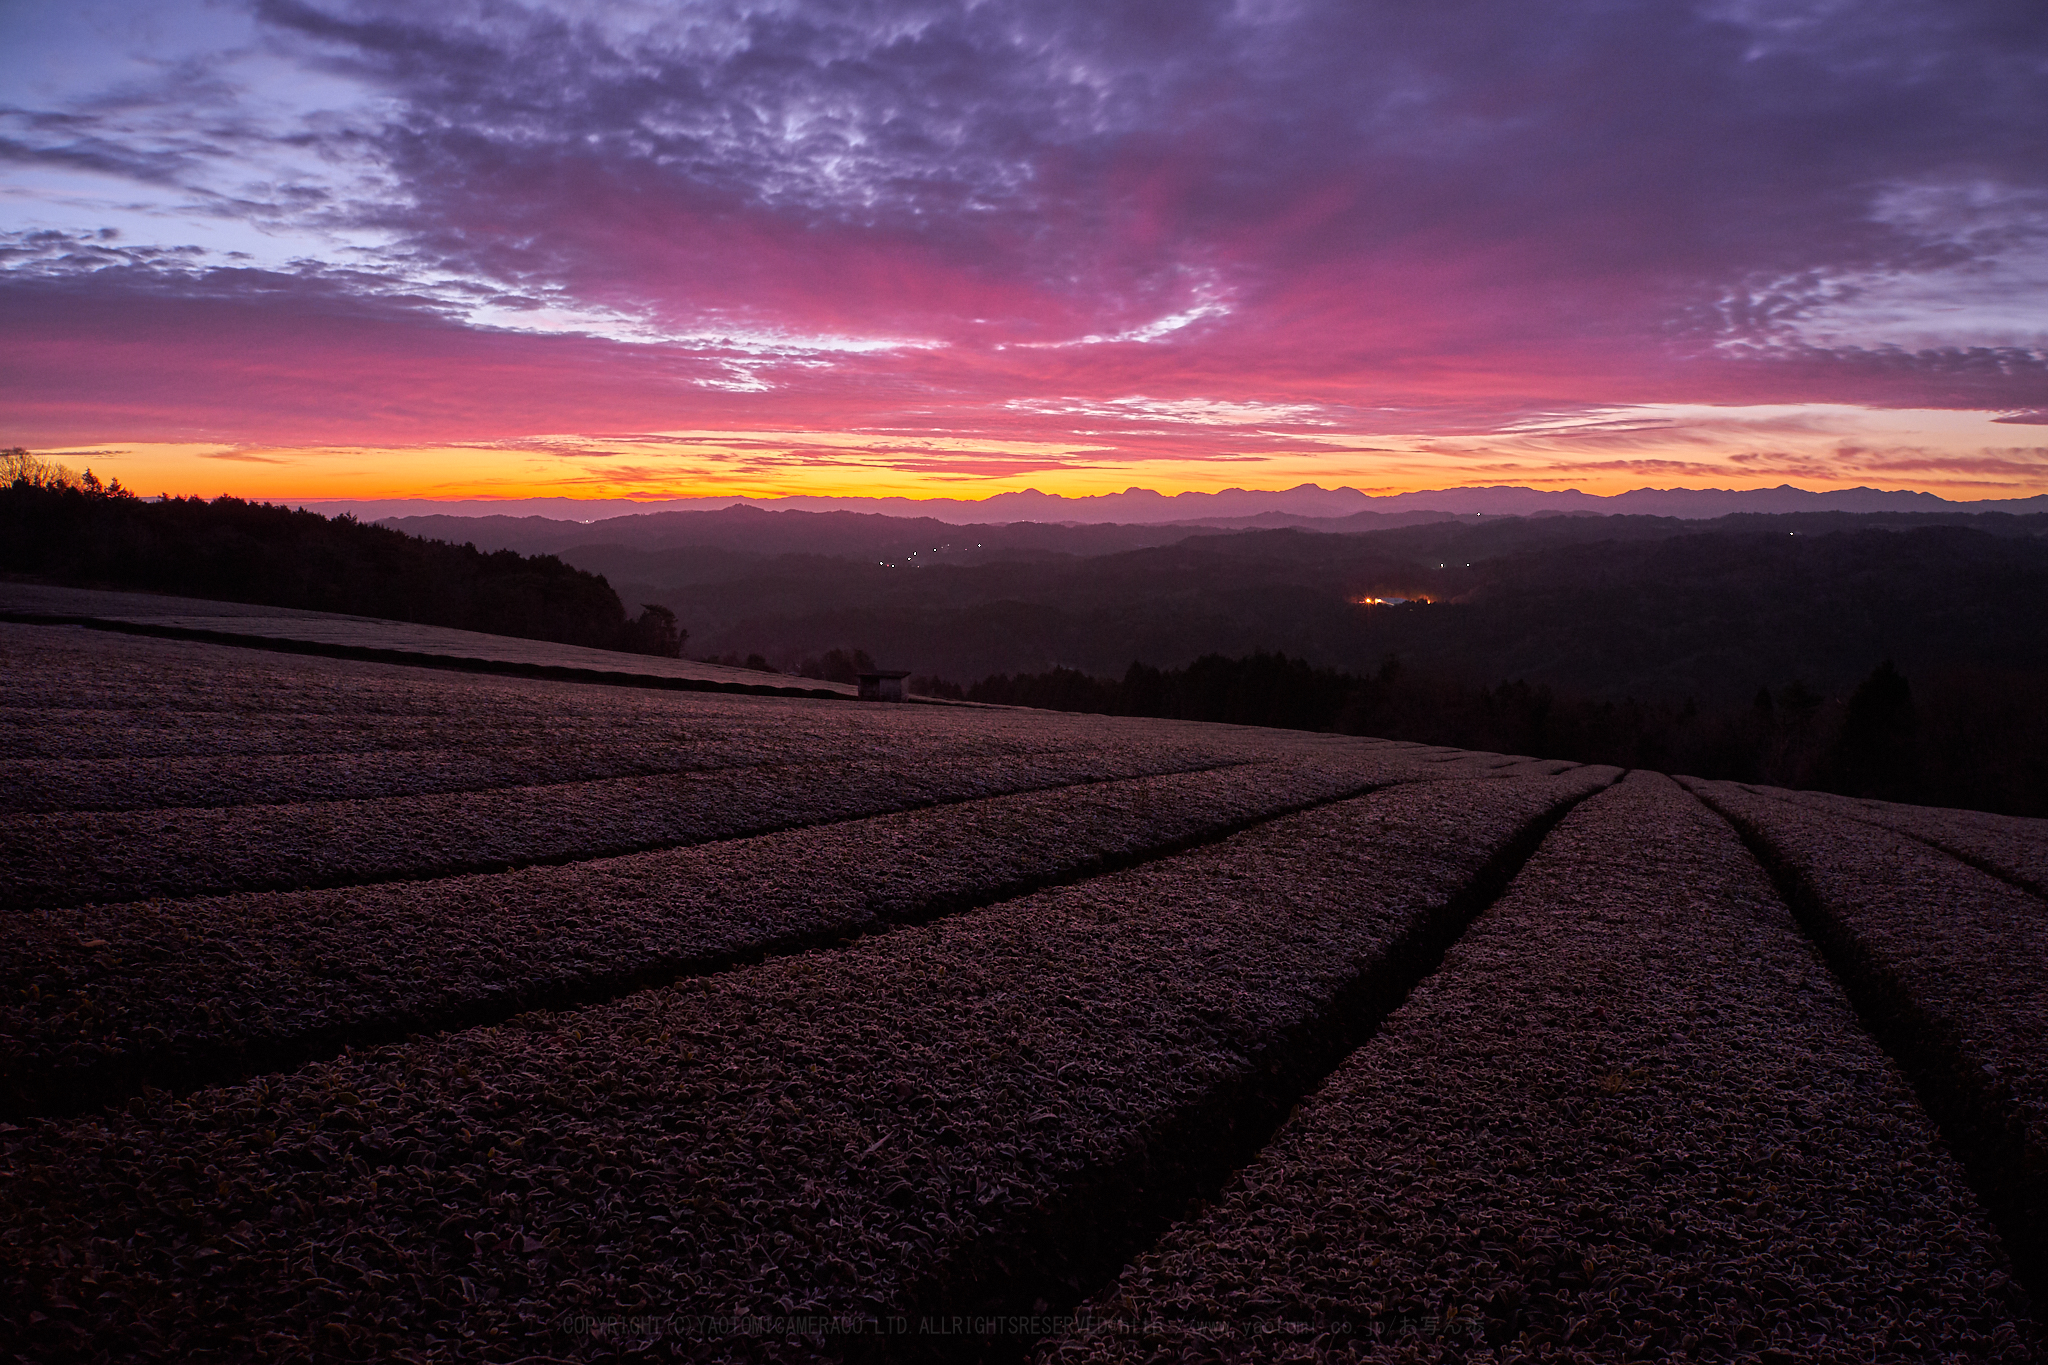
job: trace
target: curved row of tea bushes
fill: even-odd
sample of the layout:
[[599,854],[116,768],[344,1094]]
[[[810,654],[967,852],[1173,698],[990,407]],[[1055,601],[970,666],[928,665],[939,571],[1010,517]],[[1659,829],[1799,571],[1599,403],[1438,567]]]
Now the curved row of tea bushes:
[[1972,1171],[2021,1273],[2038,1285],[2048,1278],[2048,916],[2037,898],[1914,839],[1725,783],[1684,779],[1701,797],[1731,820],[1774,872],[1877,1037],[1905,1068],[1919,1094]]
[[[561,729],[540,743],[522,744],[509,735],[501,745],[458,748],[398,744],[371,754],[345,751],[176,756],[137,760],[97,758],[0,760],[0,819],[9,813],[124,812],[290,804],[483,791],[741,768],[802,765],[841,748],[847,737],[784,726],[761,732],[739,732],[711,717],[691,716],[693,731],[659,744],[646,742],[631,726],[589,722],[579,731]],[[1125,736],[1079,740],[1057,735],[1039,743],[957,744],[940,726],[935,734],[899,732],[878,737],[877,747],[932,748],[935,737],[948,758],[973,757],[992,764],[1045,755],[1143,747],[1154,770],[1163,771],[1261,759],[1290,749],[1284,743],[1261,752],[1243,744],[1133,746]],[[1372,741],[1356,741],[1353,749],[1378,753]]]
[[1914,806],[1805,791],[1795,791],[1744,785],[1752,794],[1779,797],[1825,812],[1879,825],[1911,836],[1993,874],[2039,897],[2048,898],[2048,820],[1971,811]]
[[1879,1041],[1902,1064],[1923,1101],[1971,1172],[2022,1274],[2040,1291],[2048,1282],[2048,920],[2037,897],[1915,839],[1730,784],[1682,780],[1733,823],[1773,873]]
[[[144,785],[154,760],[455,750],[481,758],[516,749],[611,750],[616,757],[708,748],[727,762],[784,762],[823,747],[884,740],[907,728],[943,732],[957,754],[1048,750],[1108,741],[1202,754],[1255,749],[1258,735],[1288,746],[1371,745],[1372,741],[1191,724],[987,709],[879,706],[797,699],[736,697],[493,677],[437,669],[273,655],[223,645],[142,640],[67,627],[0,625],[0,761],[115,759],[137,765],[136,804],[167,804]],[[316,794],[281,790],[267,799],[315,799]],[[392,794],[384,789],[339,792],[352,796]]]
[[[1213,762],[1219,751],[1261,758],[1239,730],[1172,724],[1145,729],[1142,722],[981,710],[964,717],[936,707],[882,707],[767,698],[736,698],[482,677],[409,667],[268,656],[256,651],[86,635],[94,650],[63,649],[63,628],[0,626],[0,773],[7,781],[0,802],[17,809],[96,809],[355,798],[500,785],[578,780],[685,768],[804,761],[819,752],[914,732],[941,735],[955,756],[1053,751],[1112,741]],[[407,767],[415,757],[423,769],[446,764],[448,773],[425,778]],[[1302,735],[1281,742],[1327,748],[1328,738]],[[124,645],[165,656],[129,658]]]
[[726,768],[596,782],[292,805],[24,815],[0,818],[0,905],[20,909],[255,890],[354,885],[613,856],[1027,790],[1146,775],[1160,770],[1144,750],[1089,750],[992,758],[951,756],[908,735],[905,742],[823,762]]
[[[349,752],[184,756],[139,761],[116,758],[34,759],[0,760],[0,812],[126,811],[150,808],[225,807],[480,791],[499,787],[548,785],[653,775],[682,770],[675,756],[595,737],[585,742],[559,742],[546,747],[509,745],[499,749],[401,748],[373,753]],[[697,751],[694,745],[688,768],[702,770],[732,765],[733,755]]]
[[[943,714],[917,707],[915,722],[856,737],[804,715],[772,717],[782,724],[740,726],[737,717],[677,706],[662,735],[652,735],[641,717],[582,716],[523,728],[506,725],[496,734],[434,733],[439,722],[408,717],[381,727],[383,746],[371,751],[312,745],[301,717],[270,716],[273,750],[255,753],[256,732],[243,733],[244,752],[117,757],[93,754],[109,746],[95,733],[99,716],[63,719],[83,756],[0,759],[0,819],[8,813],[106,812],[272,805],[466,792],[746,767],[804,764],[871,739],[875,747],[942,748],[947,757],[1001,761],[1102,748],[1144,748],[1160,771],[1261,758],[1310,746],[1231,743],[1173,741],[1135,744],[1129,735],[990,734],[995,727],[949,727]],[[1376,742],[1353,740],[1352,750],[1379,752]],[[200,712],[194,728],[215,719]]]
[[0,756],[63,757],[333,751],[371,752],[412,746],[475,747],[527,740],[542,744],[555,729],[586,727],[593,718],[621,719],[634,712],[657,741],[668,735],[662,698],[641,691],[483,677],[450,671],[279,655],[221,645],[139,639],[74,628],[0,623],[0,656],[9,666],[0,677]]
[[1246,823],[1352,795],[1401,775],[1284,761],[1190,774],[1092,784],[559,867],[355,888],[142,902],[45,913],[0,928],[0,1113],[72,1110],[149,1085],[187,1084],[286,1065],[339,1050],[546,1005],[587,1002],[773,951],[790,951],[895,923],[914,922],[1226,836]]
[[1298,1112],[1210,1210],[1174,1228],[1039,1357],[1056,1362],[1282,1360],[1710,1360],[1868,1362],[2030,1358],[2035,1333],[1991,1228],[1900,1074],[1875,1044],[1769,884],[1728,826],[1665,778],[1639,773],[1576,808],[1430,977]]
[[[695,733],[660,744],[643,743],[630,728],[599,723],[546,735],[544,743],[521,744],[511,735],[499,746],[463,748],[400,745],[378,752],[306,752],[162,757],[142,760],[99,758],[0,760],[0,819],[7,813],[98,812],[275,805],[468,792],[814,762],[819,752],[837,749],[836,737],[802,733],[788,727],[764,733],[740,732],[696,718]],[[1066,742],[946,747],[948,755],[998,763],[1018,757],[1071,752],[1095,746]],[[1216,755],[1191,746],[1161,746],[1153,753],[1158,770],[1214,764]]]
[[1556,811],[1614,776],[1598,769],[1549,778],[1414,783],[1267,823],[1191,853],[820,952],[774,959],[616,1001],[363,1053],[180,1100],[139,1099],[119,1115],[31,1123],[0,1133],[11,1179],[0,1191],[0,1237],[18,1287],[17,1351],[202,1362],[304,1351],[391,1357],[407,1349],[479,1361],[600,1355],[620,1345],[592,1335],[594,1322],[628,1314],[668,1357],[785,1359],[862,1342],[826,1336],[818,1318],[1019,1311],[1116,1267],[1153,1225],[1242,1151],[1402,991],[1470,912],[1490,866],[1503,877]]

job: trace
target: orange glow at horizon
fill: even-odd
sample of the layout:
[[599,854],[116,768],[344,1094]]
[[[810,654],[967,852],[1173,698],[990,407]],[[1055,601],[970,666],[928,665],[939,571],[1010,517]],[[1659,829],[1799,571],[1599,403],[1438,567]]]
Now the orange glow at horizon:
[[1786,484],[1817,491],[1864,486],[1931,492],[1958,502],[2048,494],[2048,444],[2025,444],[2035,429],[1998,423],[1992,413],[1830,407],[1721,409],[1646,406],[1480,433],[1434,434],[1275,430],[1252,421],[1077,430],[1062,421],[1016,424],[999,434],[919,435],[866,431],[688,430],[612,437],[553,434],[509,441],[378,446],[135,442],[38,449],[38,454],[121,481],[139,494],[230,495],[264,501],[513,500],[541,498],[647,502],[703,497],[979,499],[1025,489],[1077,498],[1143,488],[1167,495],[1241,488],[1352,487],[1376,496],[1444,488],[1505,485],[1609,495],[1635,488],[1765,488]]

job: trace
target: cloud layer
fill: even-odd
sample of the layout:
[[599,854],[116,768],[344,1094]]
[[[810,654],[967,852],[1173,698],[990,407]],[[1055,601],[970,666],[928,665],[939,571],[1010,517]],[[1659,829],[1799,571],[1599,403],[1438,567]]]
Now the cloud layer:
[[[1489,436],[1493,466],[1514,465],[1529,421],[1662,405],[1840,405],[2038,415],[2048,394],[2048,12],[2029,0],[1367,4],[1357,0],[991,3],[415,4],[386,0],[263,0],[249,8],[164,7],[153,30],[10,18],[20,94],[0,115],[10,220],[0,290],[22,361],[0,375],[12,438],[39,444],[168,440],[300,446],[504,441],[550,432],[855,432],[903,446],[901,470],[1001,478],[1083,462],[1260,461],[1316,449],[1352,483],[1389,432],[1414,441]],[[1956,477],[2037,479],[2028,459],[1945,447],[1925,459],[1979,461]],[[1617,458],[1692,479],[1687,452],[1666,445]],[[1882,466],[1913,482],[1912,453]]]

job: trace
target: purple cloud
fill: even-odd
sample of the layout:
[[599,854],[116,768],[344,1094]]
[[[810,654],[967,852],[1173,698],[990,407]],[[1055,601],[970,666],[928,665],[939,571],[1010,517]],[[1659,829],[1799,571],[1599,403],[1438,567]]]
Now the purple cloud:
[[[370,373],[387,420],[457,436],[582,429],[595,405],[543,382],[553,404],[492,398],[573,355],[577,375],[606,371],[611,429],[793,414],[805,422],[898,420],[922,405],[933,428],[1011,429],[1022,401],[1206,398],[1492,419],[1647,402],[1839,402],[2035,412],[2048,397],[2048,329],[2014,335],[2015,296],[2048,307],[2048,10],[2019,0],[1882,0],[1863,6],[1757,0],[1396,4],[1338,0],[968,3],[874,0],[827,7],[737,0],[678,8],[363,0],[258,0],[234,38],[143,80],[0,111],[0,156],[36,175],[88,174],[185,196],[150,202],[166,237],[25,234],[6,249],[11,316],[52,330],[38,390],[96,403],[94,377],[64,368],[85,318],[147,306],[159,331],[208,326],[222,395],[243,383],[255,401],[220,408],[220,430],[312,431],[318,404],[256,379],[266,366],[359,401]],[[174,231],[207,215],[265,237],[195,259]],[[189,360],[128,345],[126,355],[167,392],[190,386]],[[292,102],[290,72],[335,98]]]

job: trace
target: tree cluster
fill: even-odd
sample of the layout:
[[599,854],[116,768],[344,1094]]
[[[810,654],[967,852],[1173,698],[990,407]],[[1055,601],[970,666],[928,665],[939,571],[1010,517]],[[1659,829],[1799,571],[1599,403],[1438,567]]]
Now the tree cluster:
[[1844,695],[1829,698],[1796,681],[1775,689],[1761,688],[1747,704],[1702,707],[1691,700],[1599,700],[1517,680],[1483,687],[1415,675],[1391,658],[1374,674],[1354,675],[1273,652],[1239,658],[1208,655],[1179,670],[1133,663],[1121,679],[1095,677],[1074,669],[989,677],[962,690],[969,701],[1124,715],[1164,717],[1367,735],[1461,748],[1602,763],[1898,801],[2039,816],[2048,815],[2048,675],[1956,668],[1934,674],[1917,690],[1887,659]]
[[805,657],[796,671],[803,677],[847,684],[856,684],[860,673],[872,671],[877,667],[874,661],[864,650],[836,648],[827,651],[822,657]]
[[138,498],[115,482],[104,485],[88,470],[82,477],[16,449],[0,455],[0,572],[64,583],[351,614],[678,658],[686,636],[669,609],[649,604],[632,620],[606,580],[548,555],[528,556],[422,539],[359,521],[231,498]]

